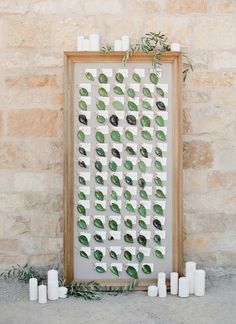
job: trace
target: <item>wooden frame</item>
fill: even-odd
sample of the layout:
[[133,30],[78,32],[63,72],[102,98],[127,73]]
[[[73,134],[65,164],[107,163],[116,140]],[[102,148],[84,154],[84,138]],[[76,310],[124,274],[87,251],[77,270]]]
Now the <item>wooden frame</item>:
[[[73,100],[74,64],[78,63],[121,62],[124,52],[112,52],[108,53],[92,52],[65,52],[65,81],[64,127],[64,274],[66,283],[71,283],[74,279],[74,230],[73,226],[74,222],[73,199],[73,149],[73,122]],[[182,108],[181,104],[182,90],[182,55],[178,52],[166,52],[161,55],[161,59],[163,63],[171,63],[173,68],[173,73],[172,77],[173,83],[173,153],[173,223],[173,271],[177,272],[181,275],[183,271],[183,219],[182,200],[183,196],[182,191]],[[150,62],[154,54],[135,53],[128,62]],[[118,281],[113,280],[108,282],[101,280],[99,283],[114,286],[126,284],[128,280]],[[146,289],[147,285],[154,283],[153,279],[139,281],[139,289]]]

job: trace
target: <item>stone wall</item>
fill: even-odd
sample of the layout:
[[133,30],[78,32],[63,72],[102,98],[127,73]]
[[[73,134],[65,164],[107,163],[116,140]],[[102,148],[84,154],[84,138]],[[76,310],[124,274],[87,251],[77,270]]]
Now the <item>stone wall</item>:
[[0,161],[0,269],[5,268],[17,263],[22,265],[26,263],[36,266],[45,266],[59,263],[62,257],[63,231],[62,195],[63,191],[62,173],[63,169],[62,127],[63,109],[63,51],[76,50],[76,35],[100,32],[104,44],[111,42],[123,34],[129,34],[134,41],[147,31],[163,31],[169,35],[169,41],[179,41],[187,53],[194,61],[194,72],[187,81],[183,93],[184,123],[184,178],[185,258],[194,259],[214,274],[232,274],[236,268],[236,224],[235,220],[236,184],[235,122],[236,82],[236,2],[231,0],[61,0],[0,0],[0,7]]

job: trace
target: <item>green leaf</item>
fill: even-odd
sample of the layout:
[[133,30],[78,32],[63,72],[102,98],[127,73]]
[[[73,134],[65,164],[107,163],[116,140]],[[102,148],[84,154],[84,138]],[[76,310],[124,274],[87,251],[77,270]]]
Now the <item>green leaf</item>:
[[100,143],[104,143],[105,141],[105,139],[104,134],[98,131],[97,131],[95,135],[96,140]]
[[162,226],[160,221],[158,219],[154,219],[153,222],[154,228],[155,226],[158,230],[162,230]]
[[86,111],[87,109],[87,103],[85,101],[81,100],[79,102],[79,106],[81,110]]
[[164,120],[162,116],[156,116],[155,120],[157,125],[161,127],[165,126],[164,125]]
[[97,234],[96,233],[93,237],[95,241],[99,243],[103,243],[103,239],[102,239],[101,235]]
[[95,268],[96,272],[101,273],[105,273],[106,271],[103,267],[99,266],[95,266],[97,267]]
[[156,192],[156,194],[155,194],[158,198],[163,199],[161,198],[166,198],[166,197],[162,190],[161,189],[157,189]]
[[164,103],[160,101],[157,101],[156,104],[157,108],[162,111],[165,111],[166,109],[166,107]]
[[124,194],[125,199],[130,200],[131,200],[131,196],[132,197],[130,192],[127,190],[126,190]]
[[115,94],[116,93],[118,95],[123,95],[124,93],[122,89],[118,86],[115,86],[113,89]]
[[77,226],[82,229],[87,229],[87,225],[85,221],[82,219],[81,219],[77,221]]
[[120,181],[118,177],[116,175],[112,175],[111,178],[111,182],[115,185],[121,187]]
[[124,222],[125,226],[131,229],[132,229],[133,225],[132,221],[130,219],[126,219]]
[[156,147],[155,152],[157,156],[162,157],[162,150],[158,147]]
[[112,199],[113,199],[117,201],[118,199],[117,193],[113,190],[112,189],[111,195]]
[[144,254],[142,252],[138,252],[136,256],[137,259],[139,263],[143,261],[144,257]]
[[127,250],[125,251],[124,252],[124,256],[127,260],[132,261],[132,254]]
[[138,184],[140,188],[144,188],[146,185],[146,181],[142,178],[141,177],[138,181]]
[[156,177],[154,180],[155,184],[158,186],[162,187],[163,186],[162,181],[159,177]]
[[146,224],[143,220],[139,220],[139,222],[138,222],[140,227],[144,229],[147,229],[147,225]]
[[123,77],[122,73],[116,73],[115,78],[118,83],[123,83],[124,79],[124,75]]
[[113,148],[112,148],[111,152],[113,156],[118,157],[116,158],[120,158],[120,153],[117,149]]
[[153,210],[159,215],[163,215],[163,211],[162,207],[158,204],[156,204],[153,206]]
[[156,91],[158,95],[159,96],[164,97],[164,92],[161,88],[157,87],[156,90]]
[[101,162],[99,161],[95,161],[95,168],[100,172],[102,172],[103,166]]
[[133,204],[127,203],[126,206],[126,210],[130,212],[135,212],[135,210],[133,206],[131,205]]
[[156,73],[151,73],[149,77],[151,82],[156,85],[157,85],[158,81],[158,77]]
[[104,182],[103,178],[99,175],[98,174],[95,178],[95,181],[99,184],[103,185],[104,183]]
[[148,199],[148,196],[146,191],[144,190],[140,190],[140,197],[146,200]]
[[114,220],[109,220],[109,224],[108,224],[110,229],[114,231],[117,231],[118,227],[118,225],[116,221]]
[[157,140],[158,139],[161,141],[166,141],[166,136],[164,132],[160,130],[159,129],[156,133]]
[[162,171],[163,171],[163,167],[161,163],[161,162],[156,160],[155,162],[155,166],[157,170]]
[[125,234],[124,237],[124,241],[128,243],[133,243],[133,237],[129,234]]
[[111,115],[109,119],[111,124],[116,127],[117,127],[119,123],[119,119],[118,116],[117,116],[113,114],[114,115]]
[[134,89],[130,88],[128,88],[127,93],[129,97],[134,98],[135,97],[135,93]]
[[117,254],[113,251],[111,250],[109,253],[110,257],[116,260],[118,259]]
[[109,164],[109,168],[112,172],[116,172],[117,170],[117,165],[114,161],[110,161]]
[[142,137],[146,140],[152,140],[152,138],[151,134],[147,131],[142,131],[141,136],[142,134]]
[[94,219],[93,223],[95,227],[100,228],[104,228],[104,224],[103,223],[100,219],[96,218],[97,219]]
[[98,109],[99,110],[105,110],[105,103],[103,101],[99,100],[96,104],[96,106]]
[[131,115],[127,115],[126,118],[127,122],[131,125],[133,126],[137,124],[137,121],[135,116]]
[[106,89],[102,87],[101,86],[98,90],[99,95],[103,97],[108,97],[108,93]]
[[124,104],[122,102],[118,101],[116,101],[116,100],[112,102],[112,104],[113,108],[119,111],[125,110],[124,109]]
[[129,141],[133,141],[133,133],[128,130],[126,130],[125,135],[125,136]]
[[131,277],[135,279],[138,279],[138,274],[135,268],[131,266],[128,266],[126,270],[127,274]]
[[143,90],[143,94],[147,97],[152,98],[152,96],[151,92],[148,88],[144,87]]
[[111,271],[114,275],[119,276],[119,274],[118,270],[116,266],[112,266],[111,269]]
[[101,261],[103,257],[103,253],[99,250],[95,250],[94,252],[94,256],[96,260]]
[[140,83],[141,82],[141,78],[140,77],[137,73],[133,73],[132,78],[135,82]]
[[161,239],[160,235],[156,234],[156,236],[155,234],[153,240],[154,238],[154,242],[155,242],[160,245],[161,245]]
[[85,216],[86,215],[86,211],[84,206],[80,204],[79,205],[78,203],[77,208],[78,213],[79,213]]
[[146,209],[144,205],[140,204],[138,208],[138,212],[142,217],[146,217]]
[[124,162],[124,167],[128,170],[132,170],[133,168],[133,163],[131,161],[127,160]]
[[97,118],[97,122],[101,124],[105,123],[105,119],[106,120],[102,115],[97,115],[96,120]]
[[99,203],[98,202],[95,206],[95,209],[98,211],[105,211],[105,208]]
[[130,101],[128,101],[128,107],[130,111],[138,111],[138,107],[137,106],[134,102]]
[[116,213],[120,214],[120,210],[119,206],[115,203],[111,203],[110,206],[111,210],[115,213]]
[[132,147],[131,146],[127,146],[125,150],[129,155],[136,155],[136,154]]
[[105,151],[101,148],[96,148],[96,151],[97,155],[102,156],[100,157],[105,157]]
[[161,259],[164,259],[164,256],[160,250],[155,250],[155,256]]
[[131,177],[127,176],[125,176],[125,181],[128,185],[132,186],[133,184],[133,179],[132,181]]
[[79,92],[81,96],[88,96],[89,94],[87,90],[88,89],[82,88],[80,88]]
[[87,118],[84,114],[80,114],[79,116],[78,114],[78,118],[79,122],[85,125],[87,125],[88,121],[87,122]]
[[85,75],[86,78],[90,81],[94,81],[94,77],[93,76],[90,72],[86,72]]
[[137,239],[138,243],[143,246],[146,246],[147,242],[147,240],[145,236],[143,235],[139,235]]
[[82,245],[89,246],[89,243],[87,237],[83,235],[80,235],[78,238],[79,241]]
[[104,199],[104,194],[100,191],[95,191],[95,195],[96,199],[103,201]]
[[148,265],[146,264],[142,266],[142,269],[143,273],[147,274],[151,274],[152,270],[151,272],[151,267]]
[[145,127],[150,127],[151,126],[151,122],[149,117],[145,116],[142,116],[141,121],[140,121],[142,126]]
[[80,191],[78,194],[78,198],[81,200],[86,200],[86,194],[85,196],[84,192]]
[[83,168],[86,168],[87,167],[84,161],[80,161],[79,159],[78,164],[79,166]]
[[86,185],[86,183],[85,179],[81,176],[79,176],[78,179],[80,184],[82,185]]
[[140,150],[141,155],[146,158],[148,158],[148,153],[146,149],[147,148],[141,147]]
[[100,73],[98,77],[98,79],[99,83],[103,84],[107,84],[108,83],[108,79],[106,75],[104,73]]
[[83,142],[85,141],[85,134],[80,130],[79,132],[78,130],[77,136],[80,141]]
[[142,161],[141,160],[138,164],[139,168],[141,172],[145,173],[147,169],[146,164]]
[[86,252],[82,251],[80,251],[80,256],[85,258],[89,259],[89,258]]
[[115,131],[112,131],[110,135],[112,140],[116,142],[120,142],[121,140],[121,136],[119,132],[114,130]]
[[152,110],[151,104],[147,101],[143,100],[142,103],[142,107],[147,110]]
[[87,154],[84,148],[83,147],[79,147],[78,151],[79,149],[79,153],[80,153],[85,156],[87,155]]

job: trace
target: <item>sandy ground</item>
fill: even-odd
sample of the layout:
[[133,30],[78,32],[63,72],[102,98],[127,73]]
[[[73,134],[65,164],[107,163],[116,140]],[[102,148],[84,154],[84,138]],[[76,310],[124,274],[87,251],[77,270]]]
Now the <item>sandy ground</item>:
[[28,300],[28,286],[15,282],[8,283],[0,279],[0,324],[64,324],[64,323],[73,324],[87,323],[120,324],[173,324],[192,324],[232,324],[236,323],[236,278],[216,283],[207,289],[206,297],[192,297],[185,299],[167,295],[169,296],[165,299],[147,297],[144,292],[134,292],[126,296],[122,295],[116,296],[105,296],[101,301],[88,301],[71,297],[65,300],[60,300],[42,305]]

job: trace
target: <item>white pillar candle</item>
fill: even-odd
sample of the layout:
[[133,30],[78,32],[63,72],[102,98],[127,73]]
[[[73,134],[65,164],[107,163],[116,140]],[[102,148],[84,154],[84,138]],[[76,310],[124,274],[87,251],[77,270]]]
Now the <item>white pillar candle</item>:
[[99,34],[93,33],[95,34],[90,34],[89,36],[90,46],[90,50],[93,51],[99,51],[100,49],[100,47]]
[[158,272],[158,279],[157,283],[158,287],[161,285],[165,285],[166,283],[166,274],[164,272],[160,272],[159,274]]
[[58,290],[58,294],[59,298],[67,298],[67,294],[68,290],[66,287],[59,287]]
[[161,298],[165,298],[167,295],[167,290],[166,285],[162,285],[164,284],[158,286],[159,292],[159,297]]
[[170,45],[171,51],[180,51],[181,49],[180,44],[178,43],[173,43]]
[[179,297],[189,297],[189,279],[185,277],[181,277],[180,279],[179,277]]
[[178,293],[178,273],[176,272],[172,272],[170,275],[170,293],[173,295],[177,295]]
[[151,297],[156,297],[158,293],[158,287],[153,285],[152,286],[148,286],[148,296]]
[[115,40],[114,43],[114,51],[121,51],[122,49],[122,44],[121,40]]
[[84,42],[83,51],[89,51],[90,49],[90,43],[89,39],[84,39]]
[[129,48],[129,36],[125,35],[123,35],[121,39],[122,43],[122,51],[127,51]]
[[83,51],[84,49],[84,36],[77,36],[77,51]]
[[36,301],[38,296],[38,280],[35,278],[30,278],[29,281],[29,299],[32,301]]
[[186,263],[186,276],[189,280],[189,293],[192,294],[194,293],[194,288],[195,278],[194,280],[196,269],[196,263],[191,261],[187,262]]
[[205,295],[205,271],[203,270],[196,270],[195,275],[195,295],[200,297]]
[[58,281],[54,280],[55,281],[51,280],[48,283],[48,299],[51,300],[57,300],[58,298]]
[[58,281],[58,271],[54,269],[52,269],[48,271],[47,274],[47,279],[48,283],[50,281]]
[[46,285],[42,285],[44,284],[40,285],[39,284],[38,291],[39,298],[38,300],[40,304],[42,304],[47,302],[47,289]]

